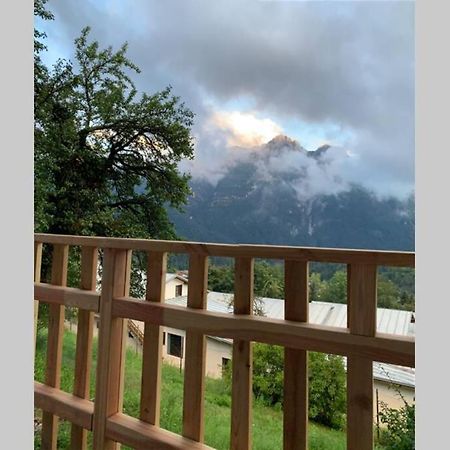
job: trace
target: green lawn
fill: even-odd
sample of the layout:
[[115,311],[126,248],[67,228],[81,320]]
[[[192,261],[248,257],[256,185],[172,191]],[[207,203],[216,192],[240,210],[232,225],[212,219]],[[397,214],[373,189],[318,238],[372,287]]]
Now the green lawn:
[[[231,398],[227,386],[223,381],[207,378],[206,383],[205,412],[205,443],[220,450],[225,450],[229,448]],[[177,433],[181,433],[183,387],[183,375],[177,368],[163,364],[162,379],[161,427]],[[282,449],[282,410],[267,407],[254,400],[253,415],[253,448],[259,450],[271,450]],[[140,392],[142,357],[132,349],[128,349],[126,363],[124,405],[124,413],[138,418]],[[309,431],[309,450],[338,450],[346,448],[346,438],[344,432],[329,429],[310,422]],[[64,337],[61,389],[68,392],[72,391],[73,382],[75,347],[76,338],[75,334],[67,331]],[[46,330],[40,330],[38,336],[35,363],[35,379],[41,382],[44,378],[46,338]],[[69,448],[70,436],[70,424],[62,421],[60,427],[58,449]],[[96,345],[95,339],[93,355],[93,370],[91,376],[91,397],[94,397],[95,375]],[[35,442],[35,448],[40,448],[40,438],[37,432]],[[36,415],[40,415],[40,411],[36,411]]]

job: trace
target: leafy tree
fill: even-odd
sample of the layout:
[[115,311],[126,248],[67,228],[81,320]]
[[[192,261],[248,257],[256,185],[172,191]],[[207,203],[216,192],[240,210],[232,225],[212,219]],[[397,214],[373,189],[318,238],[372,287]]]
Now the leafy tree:
[[233,268],[228,266],[224,266],[210,265],[208,269],[208,289],[218,292],[230,293],[234,291],[234,273]]
[[383,276],[378,276],[377,293],[377,301],[378,307],[389,308],[387,309],[398,307],[400,302],[400,294],[399,290],[395,284],[391,281]]
[[328,282],[323,286],[321,297],[321,301],[336,303],[347,303],[347,273],[341,270],[337,270]]
[[393,282],[400,290],[414,295],[415,287],[415,272],[413,268],[401,267],[390,267],[382,266],[379,270],[381,275],[386,278]]
[[330,355],[322,353],[309,352],[309,417],[317,422],[330,427],[339,429],[344,425],[344,421],[346,409],[346,375],[342,357],[337,355]]
[[415,298],[414,294],[411,294],[405,291],[402,291],[400,295],[399,303],[400,303],[402,309],[413,311],[414,311],[415,307]]
[[[256,261],[254,267],[254,291],[256,296],[260,297],[279,298],[283,298],[284,294],[284,278],[282,266],[277,265],[272,265],[264,261]],[[234,266],[214,265],[209,265],[208,288],[213,291],[231,293],[234,291]]]
[[320,273],[311,273],[309,277],[309,300],[312,301],[322,301],[323,293],[324,290],[326,286],[326,282],[321,280],[321,276]]
[[284,358],[283,347],[258,343],[253,343],[253,391],[256,397],[260,399],[265,403],[272,406],[282,402],[283,398],[283,380]]
[[255,265],[254,271],[255,273],[255,286],[254,286],[256,295],[263,297],[276,298],[284,298],[284,282],[282,265],[272,265],[264,261],[258,261]]
[[[115,51],[110,47],[102,50],[98,42],[89,40],[89,28],[84,28],[75,43],[76,65],[69,61],[60,60],[50,69],[44,66],[39,55],[45,48],[40,40],[45,36],[39,31],[35,32],[35,225],[37,231],[57,233],[164,238],[175,238],[175,232],[167,216],[165,204],[180,209],[189,194],[188,176],[179,172],[177,165],[181,159],[193,157],[193,143],[190,131],[193,121],[193,114],[171,91],[170,87],[154,94],[138,94],[130,75],[140,71],[126,56],[127,44]],[[51,20],[51,14],[45,11],[43,0],[35,3],[35,15]]]
[[[342,357],[335,355],[329,355],[321,353],[309,352],[309,418],[330,427],[339,428],[343,427],[346,408],[346,390],[345,386],[346,378]],[[253,393],[268,405],[274,405],[283,401],[283,385],[284,353],[282,347],[258,343],[255,343],[253,349]]]
[[[189,177],[178,170],[179,160],[193,157],[193,142],[190,130],[193,123],[193,114],[172,92],[170,87],[153,94],[143,93],[139,95],[130,76],[140,72],[139,68],[127,58],[127,43],[115,52],[111,47],[102,49],[98,42],[89,40],[89,30],[87,26],[75,42],[75,63],[59,59],[51,69],[42,62],[41,53],[46,50],[44,32],[34,29],[34,95],[35,231],[68,234],[119,236],[174,239],[176,234],[166,212],[166,205],[180,209],[185,202],[190,191],[188,184]],[[45,8],[47,0],[35,0],[33,13],[42,20],[53,20],[53,15]],[[51,256],[46,247],[43,257],[43,280],[49,280]],[[69,283],[79,268],[75,260],[69,258]],[[145,260],[134,255],[134,263],[142,270]],[[132,291],[139,288],[137,279],[132,277]],[[45,320],[45,307],[40,307],[40,319]]]

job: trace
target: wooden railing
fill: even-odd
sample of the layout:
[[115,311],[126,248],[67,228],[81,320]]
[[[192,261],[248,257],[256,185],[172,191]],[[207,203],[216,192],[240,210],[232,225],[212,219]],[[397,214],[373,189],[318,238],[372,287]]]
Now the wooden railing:
[[[56,449],[58,416],[72,422],[72,449],[87,449],[86,429],[93,431],[93,449],[118,449],[119,442],[135,448],[180,449],[209,449],[204,443],[205,334],[233,339],[231,427],[231,449],[251,449],[252,420],[252,341],[281,345],[285,348],[284,377],[284,449],[306,449],[308,436],[308,380],[307,351],[316,351],[347,356],[347,449],[352,450],[373,449],[373,360],[414,367],[415,350],[413,338],[376,333],[376,295],[377,265],[414,267],[414,253],[248,245],[231,245],[128,239],[36,234],[35,239],[35,299],[49,304],[47,363],[45,384],[35,382],[35,406],[43,409],[42,448]],[[348,328],[325,327],[308,323],[308,265],[310,261],[345,263],[348,268]],[[160,410],[162,333],[161,325],[186,330],[182,437],[159,427]],[[252,316],[254,258],[285,260],[285,321]],[[122,414],[127,318],[145,322],[140,413],[139,419]],[[206,311],[208,259],[211,255],[235,258],[235,282],[234,315]],[[60,381],[64,312],[65,305],[79,308],[74,391],[71,395],[60,390]],[[187,308],[164,304],[164,294],[167,252],[189,254],[189,286]],[[146,301],[129,297],[131,251],[147,251],[148,259]],[[100,314],[95,400],[90,402],[88,395],[94,312]],[[81,289],[66,287],[69,246],[81,246]],[[51,284],[40,283],[40,268],[43,243],[52,244],[53,252]],[[98,250],[103,250],[103,274],[100,293],[95,291]]]

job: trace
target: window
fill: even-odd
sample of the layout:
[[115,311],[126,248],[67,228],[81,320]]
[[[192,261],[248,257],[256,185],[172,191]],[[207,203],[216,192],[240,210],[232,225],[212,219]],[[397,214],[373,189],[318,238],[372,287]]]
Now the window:
[[168,334],[168,354],[174,356],[181,358],[182,357],[183,349],[183,340],[182,336],[176,335],[169,333]]
[[167,333],[163,332],[163,346],[167,345],[166,344],[166,334]]
[[222,357],[222,373],[224,373],[224,372],[228,366],[230,362],[230,359],[228,358]]
[[182,296],[182,289],[183,285],[181,284],[177,285],[176,284],[175,291],[175,296],[177,296],[175,297]]

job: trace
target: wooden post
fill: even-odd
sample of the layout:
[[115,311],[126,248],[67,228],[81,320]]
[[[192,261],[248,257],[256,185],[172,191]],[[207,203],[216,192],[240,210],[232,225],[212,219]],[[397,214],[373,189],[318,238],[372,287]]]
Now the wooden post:
[[[60,384],[61,370],[62,352],[64,329],[64,306],[56,304],[49,304],[49,310],[47,360],[45,384],[52,387],[59,388]],[[60,244],[54,244],[53,253],[51,283],[55,285],[66,286],[67,281],[68,245]],[[42,448],[46,450],[57,450],[58,417],[48,412],[43,411],[42,422]]]
[[[285,450],[306,450],[308,446],[308,352],[304,350],[292,349],[286,347],[284,353],[284,369],[283,438]],[[285,260],[285,320],[308,322],[308,262]]]
[[[160,414],[161,378],[162,352],[162,331],[160,326],[145,323],[144,327],[143,350],[142,378],[141,389],[140,419],[148,423],[159,426]],[[167,253],[163,252],[148,252],[147,286],[146,295],[146,300],[152,302],[163,303],[165,298],[165,290],[167,263]]]
[[107,438],[105,434],[106,429],[106,419],[112,415],[121,411],[123,404],[123,379],[126,344],[126,326],[124,318],[112,317],[112,303],[114,297],[127,296],[129,292],[131,257],[131,251],[105,248],[104,253],[104,269],[100,307],[100,318],[96,381],[96,394],[94,410],[93,429],[94,433],[93,442],[94,450],[118,450],[121,445]]
[[[41,276],[42,251],[42,243],[36,242],[34,244],[34,282],[40,282]],[[34,341],[36,346],[37,331],[38,317],[38,313],[39,303],[36,299],[34,302]]]
[[[183,436],[201,442],[204,440],[204,401],[205,379],[205,365],[206,347],[204,334],[193,332],[186,330],[185,370],[184,383],[183,418]],[[187,307],[197,309],[205,309],[207,306],[207,290],[208,260],[206,256],[201,255],[191,254],[189,265],[189,277],[188,296]]]
[[[233,343],[232,370],[232,400],[231,423],[231,439],[230,448],[234,450],[249,450],[252,446],[251,428],[252,424],[252,351],[251,342],[235,339]],[[252,315],[254,276],[254,258],[240,257],[235,260],[235,284],[234,307],[234,314],[241,314]]]
[[[89,399],[90,383],[90,375],[92,359],[92,348],[94,317],[94,312],[78,309],[78,315],[77,338],[76,349],[74,387],[73,394],[82,398]],[[96,282],[98,255],[98,248],[94,247],[81,247],[81,289],[96,291]],[[73,424],[71,430],[71,448],[74,450],[87,450],[87,431],[81,427]]]
[[[373,360],[358,356],[349,356],[347,360],[347,450],[373,450]],[[348,269],[348,326],[352,334],[368,336],[374,336],[376,332],[377,274],[377,266],[372,264],[349,264]]]

